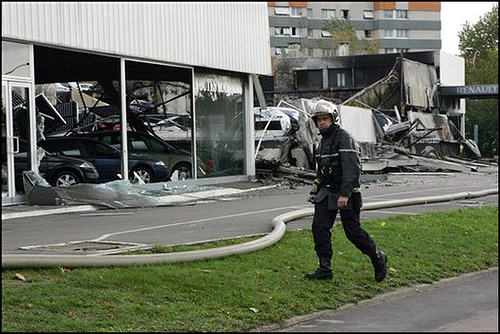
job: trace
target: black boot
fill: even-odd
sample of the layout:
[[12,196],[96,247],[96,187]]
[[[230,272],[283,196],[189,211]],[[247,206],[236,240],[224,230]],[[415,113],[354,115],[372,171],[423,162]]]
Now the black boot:
[[308,279],[332,279],[332,273],[331,260],[328,258],[320,258],[319,261],[319,267],[313,272],[305,275],[304,277]]
[[371,258],[372,264],[374,268],[375,274],[375,279],[378,283],[384,280],[386,276],[387,272],[387,256],[384,252],[380,251],[377,251],[376,256],[375,256]]

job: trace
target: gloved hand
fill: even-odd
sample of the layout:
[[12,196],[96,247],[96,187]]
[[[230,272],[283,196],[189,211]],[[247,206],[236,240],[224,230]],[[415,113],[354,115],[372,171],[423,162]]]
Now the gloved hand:
[[321,179],[317,178],[313,181],[313,184],[309,193],[310,196],[307,199],[307,201],[314,204],[315,202],[315,197],[317,193],[318,189],[318,185],[321,183]]

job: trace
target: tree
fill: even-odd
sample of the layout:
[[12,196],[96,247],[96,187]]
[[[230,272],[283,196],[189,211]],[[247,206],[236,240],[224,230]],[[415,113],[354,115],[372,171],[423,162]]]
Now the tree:
[[[458,33],[459,41],[459,48],[461,55],[465,60],[465,81],[467,85],[482,84],[498,84],[498,5],[495,5],[490,12],[488,12],[475,24],[471,26],[468,21],[464,24],[462,30]],[[478,138],[478,145],[483,156],[488,157],[498,156],[498,99],[467,99],[466,125],[465,123],[466,136],[473,139],[474,125],[478,126],[479,133]]]
[[370,54],[377,54],[380,48],[379,41],[375,39],[358,38],[358,37],[354,28],[347,20],[337,20],[332,18],[332,19],[323,23],[323,30],[331,34],[332,38],[331,39],[333,47],[338,49],[340,45],[348,45],[349,51],[349,55]]

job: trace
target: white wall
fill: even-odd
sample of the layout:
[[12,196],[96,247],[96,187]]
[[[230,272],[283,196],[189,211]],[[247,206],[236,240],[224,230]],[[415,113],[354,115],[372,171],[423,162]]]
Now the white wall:
[[[440,51],[440,80],[441,86],[461,86],[465,85],[465,62],[464,58]],[[465,114],[466,105],[465,103],[465,99],[460,99],[460,107],[453,110],[449,113],[456,114]]]
[[458,86],[465,85],[465,60],[461,57],[457,56],[441,51],[440,54],[440,80],[442,85],[449,86]]
[[175,64],[206,67],[238,72],[271,75],[269,31],[267,2],[20,2],[2,2],[2,37],[54,46],[58,46],[106,53],[122,56],[128,56],[168,62]]

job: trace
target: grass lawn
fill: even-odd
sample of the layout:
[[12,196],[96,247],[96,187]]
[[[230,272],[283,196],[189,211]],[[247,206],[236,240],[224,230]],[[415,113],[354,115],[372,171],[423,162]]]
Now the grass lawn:
[[163,331],[172,332],[221,332],[246,331],[296,316],[327,309],[336,309],[343,305],[371,298],[378,294],[421,283],[429,283],[444,278],[498,266],[498,207],[485,206],[411,216],[393,216],[388,218],[363,221],[363,226],[372,236],[379,246],[389,257],[387,278],[381,284],[375,281],[370,260],[347,241],[341,226],[334,226],[333,234],[334,255],[332,261],[334,276],[332,281],[311,281],[303,278],[304,274],[315,269],[317,262],[314,251],[311,230],[287,231],[282,239],[271,247],[251,253],[196,262],[109,268],[84,268],[14,269],[2,270],[2,332],[66,332],[71,331],[100,332],[128,331],[137,332]]

